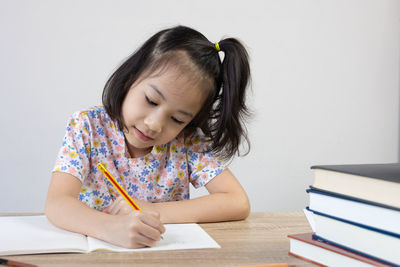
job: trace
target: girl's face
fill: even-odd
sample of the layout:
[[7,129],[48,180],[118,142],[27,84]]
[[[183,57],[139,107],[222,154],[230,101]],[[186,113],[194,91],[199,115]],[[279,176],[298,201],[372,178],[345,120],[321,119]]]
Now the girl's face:
[[144,79],[140,79],[131,86],[122,104],[122,115],[123,121],[127,128],[124,132],[129,151],[132,157],[140,157],[150,152],[154,145],[166,144],[177,136],[190,122],[200,110],[206,97],[206,93],[202,89],[199,82],[194,85],[190,78],[187,74],[183,73],[177,68],[170,68],[157,75],[151,75]]

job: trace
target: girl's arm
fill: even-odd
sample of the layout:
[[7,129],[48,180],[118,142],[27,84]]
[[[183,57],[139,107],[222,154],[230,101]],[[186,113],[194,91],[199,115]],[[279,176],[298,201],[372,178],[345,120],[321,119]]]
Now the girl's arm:
[[[188,200],[155,203],[151,203],[138,200],[138,205],[144,210],[151,210],[159,212],[161,216],[161,221],[164,223],[214,222],[245,219],[249,214],[250,210],[250,206],[248,198],[243,188],[228,168],[223,171],[206,184],[206,188],[211,194],[197,198]],[[129,205],[122,201],[118,205]],[[117,204],[113,204],[111,208],[115,210]]]
[[92,209],[78,199],[78,197],[82,183],[76,178],[70,174],[59,172],[53,172],[51,181],[47,197],[45,210],[47,218],[55,225],[61,228],[71,231],[87,235],[121,246],[131,248],[136,248],[146,246],[154,246],[156,242],[160,239],[160,235],[165,231],[158,214],[154,212],[142,212],[134,211],[112,215]]

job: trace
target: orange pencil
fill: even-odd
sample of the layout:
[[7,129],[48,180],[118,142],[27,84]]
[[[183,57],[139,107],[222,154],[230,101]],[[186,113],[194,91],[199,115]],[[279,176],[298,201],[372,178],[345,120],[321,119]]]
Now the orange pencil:
[[11,260],[6,259],[2,258],[0,258],[0,265],[4,265],[16,267],[37,267],[39,266],[35,265],[27,263]]
[[142,210],[128,194],[119,184],[116,180],[108,171],[103,163],[99,163],[101,164],[98,164],[98,167],[101,171],[106,177],[110,182],[119,192],[126,200],[132,207],[135,210]]
[[239,267],[292,267],[297,265],[290,265],[287,263],[277,263],[275,264],[267,264],[257,265],[241,266]]

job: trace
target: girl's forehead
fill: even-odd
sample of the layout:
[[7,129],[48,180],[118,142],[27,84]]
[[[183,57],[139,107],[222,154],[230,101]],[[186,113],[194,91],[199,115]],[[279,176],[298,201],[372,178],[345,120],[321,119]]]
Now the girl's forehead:
[[186,83],[192,87],[196,87],[205,89],[208,94],[214,83],[213,79],[192,60],[186,51],[180,50],[175,50],[177,51],[172,51],[162,54],[150,64],[149,68],[144,73],[144,77],[160,77],[170,79],[171,82],[177,81],[181,82]]
[[142,81],[146,84],[145,90],[159,96],[167,103],[175,108],[181,108],[194,115],[199,111],[209,93],[209,90],[203,88],[203,82],[195,80],[197,79],[186,72],[183,72],[176,68],[171,68],[165,70],[157,75],[151,75]]
[[208,86],[209,82],[203,77],[198,73],[192,70],[182,69],[182,67],[172,66],[168,68],[164,68],[160,70],[154,72],[149,75],[145,80],[150,83],[156,83],[162,86],[161,90],[167,90],[171,93],[186,93],[188,92],[193,93],[197,92],[203,94],[208,94],[209,92]]

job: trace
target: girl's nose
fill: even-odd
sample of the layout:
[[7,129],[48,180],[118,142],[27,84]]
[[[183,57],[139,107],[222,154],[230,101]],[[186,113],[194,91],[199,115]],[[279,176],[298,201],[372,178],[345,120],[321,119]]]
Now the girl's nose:
[[144,120],[144,123],[149,130],[156,133],[160,133],[162,131],[163,123],[162,113],[156,111],[148,113]]

